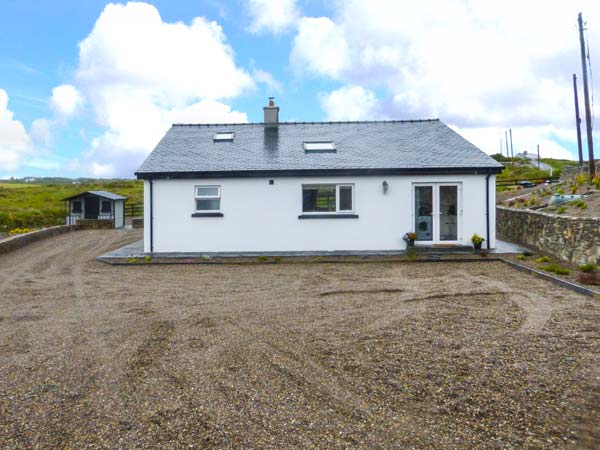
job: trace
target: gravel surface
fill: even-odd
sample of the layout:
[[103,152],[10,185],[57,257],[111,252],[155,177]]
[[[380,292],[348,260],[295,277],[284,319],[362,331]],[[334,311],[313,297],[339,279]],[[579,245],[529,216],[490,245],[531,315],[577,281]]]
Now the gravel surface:
[[497,263],[429,263],[224,265],[112,266],[94,261],[95,256],[140,238],[139,230],[78,231],[45,240],[0,257],[0,448],[433,448],[598,448],[600,437],[600,303]]

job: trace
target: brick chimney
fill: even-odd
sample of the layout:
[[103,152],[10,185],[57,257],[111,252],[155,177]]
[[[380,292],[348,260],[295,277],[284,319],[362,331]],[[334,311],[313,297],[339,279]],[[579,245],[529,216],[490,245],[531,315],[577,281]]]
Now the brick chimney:
[[279,107],[276,107],[274,101],[274,97],[269,97],[269,102],[267,107],[263,107],[264,115],[264,126],[267,128],[277,128],[279,123]]

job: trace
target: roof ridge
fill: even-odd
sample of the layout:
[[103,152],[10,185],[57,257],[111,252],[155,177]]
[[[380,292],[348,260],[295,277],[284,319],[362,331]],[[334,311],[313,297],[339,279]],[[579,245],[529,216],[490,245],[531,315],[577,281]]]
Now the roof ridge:
[[[413,119],[391,120],[356,121],[301,121],[279,122],[279,125],[326,125],[349,124],[357,124],[402,123],[438,122],[441,120],[438,118],[431,119]],[[172,127],[198,127],[221,126],[247,126],[264,125],[264,122],[249,122],[245,123],[173,123]]]

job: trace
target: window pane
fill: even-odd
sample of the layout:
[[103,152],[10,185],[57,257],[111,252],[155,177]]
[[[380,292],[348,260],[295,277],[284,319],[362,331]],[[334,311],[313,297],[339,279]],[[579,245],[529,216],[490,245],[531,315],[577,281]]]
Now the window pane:
[[415,230],[418,241],[430,241],[433,239],[432,228],[433,196],[433,186],[417,186],[415,189]]
[[340,211],[352,211],[353,207],[352,206],[352,186],[342,186],[339,188],[340,192]]
[[303,144],[306,152],[336,152],[336,147],[334,142],[304,142]]
[[104,213],[110,213],[111,211],[111,202],[109,201],[102,201],[101,206],[101,212]]
[[335,185],[321,185],[319,186],[307,186],[303,187],[303,212],[336,212],[336,189]]
[[196,202],[196,210],[199,211],[216,211],[220,210],[220,199],[197,199]]
[[204,187],[196,187],[196,196],[200,197],[209,196],[215,196],[215,197],[219,195],[219,190],[217,186],[208,186]]
[[82,205],[81,201],[73,201],[72,209],[73,213],[81,213],[82,211]]
[[234,132],[217,132],[214,136],[213,140],[214,139],[216,141],[227,140],[231,140],[231,142],[234,138]]

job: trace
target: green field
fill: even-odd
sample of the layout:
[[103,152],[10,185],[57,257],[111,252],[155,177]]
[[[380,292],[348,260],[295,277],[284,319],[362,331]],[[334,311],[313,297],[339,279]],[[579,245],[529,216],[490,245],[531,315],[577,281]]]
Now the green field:
[[127,204],[143,202],[143,182],[135,180],[112,180],[108,181],[96,180],[76,184],[72,182],[59,184],[44,184],[9,182],[0,182],[0,232],[7,231],[17,228],[38,228],[61,224],[64,224],[65,216],[65,205],[62,199],[84,191],[97,190],[105,190],[128,197]]

